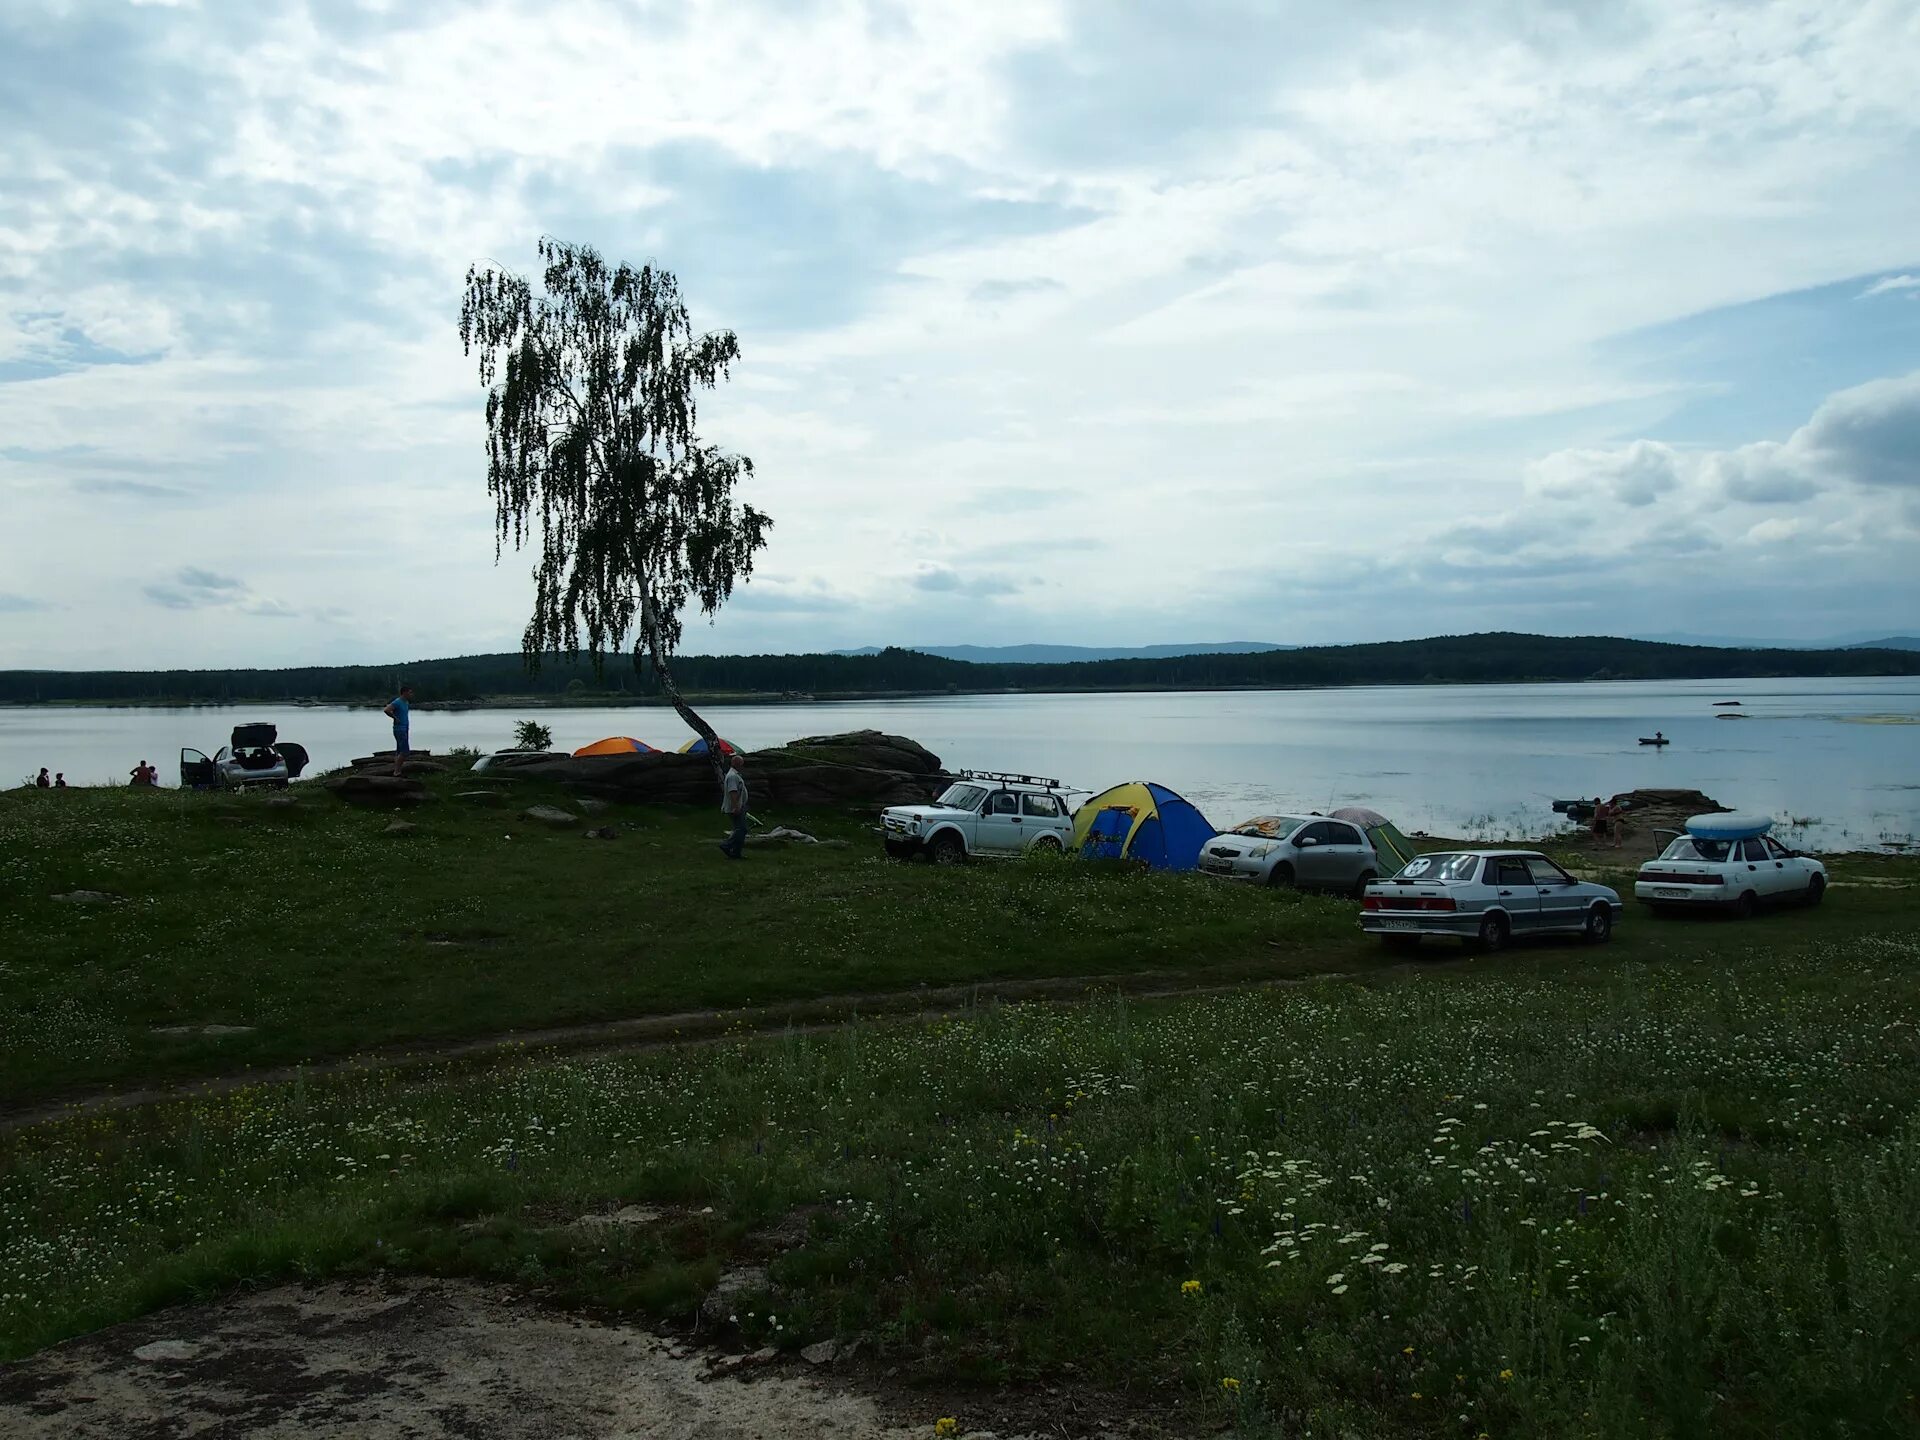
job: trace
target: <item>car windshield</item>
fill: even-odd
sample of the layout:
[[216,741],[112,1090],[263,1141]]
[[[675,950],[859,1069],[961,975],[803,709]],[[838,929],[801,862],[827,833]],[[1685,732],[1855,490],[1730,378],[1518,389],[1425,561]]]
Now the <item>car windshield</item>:
[[1683,836],[1671,841],[1659,858],[1663,860],[1699,861],[1717,863],[1725,861],[1729,856],[1730,842],[1690,836]]
[[975,810],[987,792],[984,787],[968,784],[958,783],[951,786],[939,797],[938,804],[955,809]]
[[1437,853],[1417,857],[1400,870],[1394,878],[1404,882],[1459,882],[1471,879],[1481,857],[1465,853]]
[[1283,840],[1305,823],[1304,818],[1289,816],[1256,816],[1235,826],[1230,833],[1245,836]]

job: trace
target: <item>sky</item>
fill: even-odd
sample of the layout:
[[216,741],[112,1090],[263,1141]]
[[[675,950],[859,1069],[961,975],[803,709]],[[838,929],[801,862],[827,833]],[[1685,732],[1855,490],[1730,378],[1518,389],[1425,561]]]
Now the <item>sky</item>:
[[701,411],[706,438],[754,459],[743,495],[776,521],[754,576],[714,621],[690,620],[687,652],[803,651],[877,644],[1345,642],[1481,630],[1818,638],[1920,630],[1920,6],[1901,0],[1769,4],[1507,0],[1237,3],[750,0],[314,3],[7,0],[0,27],[0,669],[382,662],[516,648],[532,600],[531,554],[496,553],[484,467],[484,394],[456,331],[464,273],[477,261],[532,273],[542,233],[675,271],[700,329],[735,329],[744,358]]

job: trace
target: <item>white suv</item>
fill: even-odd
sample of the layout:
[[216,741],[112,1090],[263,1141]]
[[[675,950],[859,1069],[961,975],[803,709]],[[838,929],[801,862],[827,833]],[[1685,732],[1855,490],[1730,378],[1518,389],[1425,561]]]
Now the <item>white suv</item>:
[[1023,775],[966,771],[931,805],[887,807],[882,813],[881,828],[886,851],[891,857],[904,860],[924,851],[935,864],[954,864],[976,855],[1012,855],[1030,852],[1064,854],[1072,835],[1072,814],[1059,781]]

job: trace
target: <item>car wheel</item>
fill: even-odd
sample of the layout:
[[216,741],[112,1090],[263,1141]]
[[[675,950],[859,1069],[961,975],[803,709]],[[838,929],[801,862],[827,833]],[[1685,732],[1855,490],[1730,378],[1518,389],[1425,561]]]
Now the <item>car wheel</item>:
[[1505,916],[1498,913],[1491,913],[1484,918],[1479,928],[1477,937],[1479,948],[1488,951],[1497,951],[1505,947],[1510,933],[1509,924]]
[[1295,871],[1290,863],[1282,862],[1275,865],[1268,875],[1267,885],[1277,888],[1292,888],[1295,884]]
[[[1359,876],[1355,883],[1351,894],[1354,899],[1358,900],[1364,898],[1366,887],[1377,879],[1377,875],[1371,871],[1366,871]],[[1418,937],[1411,937],[1417,940]]]
[[1381,936],[1384,946],[1389,950],[1399,952],[1412,952],[1420,947],[1422,937],[1418,935],[1400,934],[1391,934]]
[[1030,852],[1049,858],[1056,858],[1064,854],[1064,845],[1057,836],[1043,835],[1034,842]]
[[1734,912],[1737,917],[1744,920],[1754,918],[1758,911],[1758,899],[1755,893],[1750,890],[1740,895],[1734,905]]
[[1611,910],[1608,905],[1597,905],[1589,912],[1583,932],[1585,941],[1589,944],[1604,944],[1610,940],[1613,926]]
[[1807,907],[1816,907],[1821,904],[1827,884],[1824,876],[1817,874],[1811,876],[1805,892],[1804,900]]
[[930,857],[936,865],[953,865],[961,863],[966,857],[964,845],[957,835],[947,831],[934,840],[929,848]]

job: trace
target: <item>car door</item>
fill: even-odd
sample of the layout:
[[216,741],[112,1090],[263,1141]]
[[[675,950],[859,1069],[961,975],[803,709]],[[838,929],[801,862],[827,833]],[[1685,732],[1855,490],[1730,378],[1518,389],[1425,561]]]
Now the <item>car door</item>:
[[1537,926],[1543,930],[1577,930],[1584,926],[1587,902],[1573,877],[1546,857],[1528,857],[1525,862],[1535,886],[1538,909]]
[[1750,889],[1763,900],[1778,894],[1781,888],[1777,871],[1761,839],[1753,838],[1737,842],[1733,859],[1733,876],[1737,895],[1741,888]]
[[1487,882],[1493,892],[1493,903],[1509,915],[1513,935],[1521,935],[1537,931],[1540,927],[1540,903],[1537,886],[1525,859],[1510,856],[1493,859],[1486,867]]
[[217,775],[213,761],[201,751],[184,747],[180,753],[180,783],[183,788],[208,788],[217,784]]
[[1762,840],[1766,856],[1766,868],[1771,868],[1773,875],[1773,894],[1777,896],[1794,895],[1804,891],[1808,883],[1808,866],[1798,857],[1794,856],[1769,835]]
[[1051,834],[1058,836],[1064,827],[1064,806],[1058,797],[1051,794],[1026,793],[1021,796],[1021,809],[1025,833],[1022,837],[1022,843],[1031,847],[1036,835]]
[[1019,798],[1013,791],[999,790],[989,795],[983,805],[976,833],[976,848],[983,853],[1002,854],[1018,853],[1023,847],[1024,827],[1019,810]]
[[1294,838],[1296,883],[1311,886],[1330,886],[1339,883],[1331,876],[1331,867],[1338,862],[1336,857],[1329,854],[1333,829],[1331,822],[1318,821],[1304,827]]
[[1328,884],[1344,891],[1352,889],[1372,855],[1356,828],[1344,822],[1325,822],[1329,837],[1321,856],[1328,865]]

